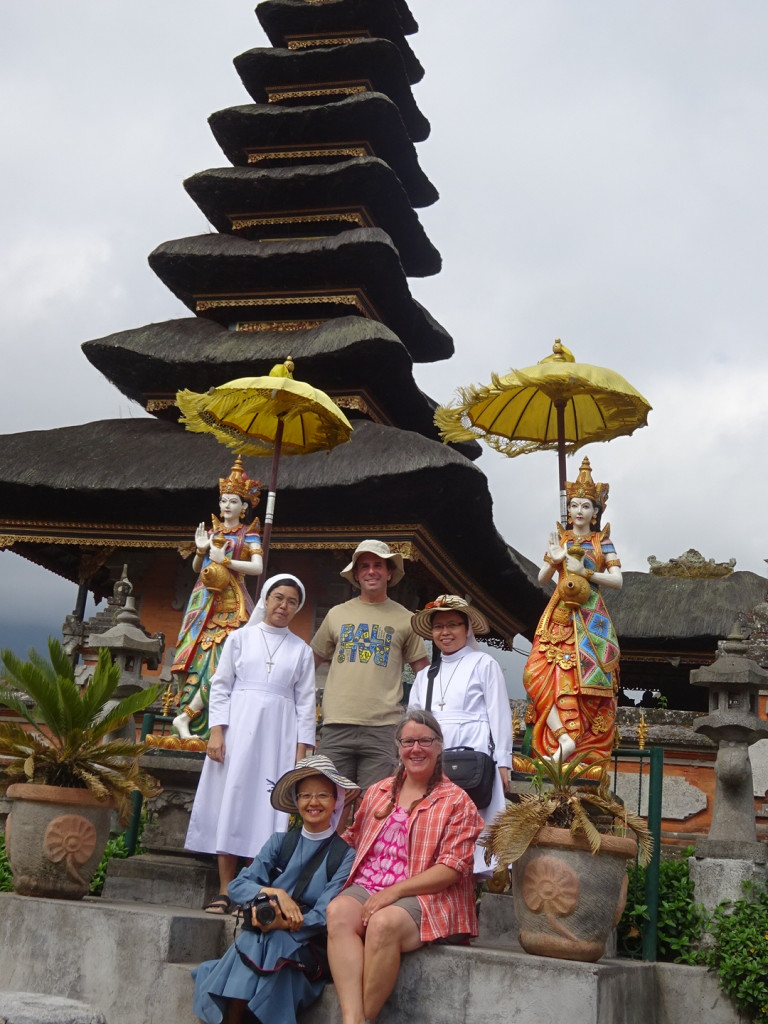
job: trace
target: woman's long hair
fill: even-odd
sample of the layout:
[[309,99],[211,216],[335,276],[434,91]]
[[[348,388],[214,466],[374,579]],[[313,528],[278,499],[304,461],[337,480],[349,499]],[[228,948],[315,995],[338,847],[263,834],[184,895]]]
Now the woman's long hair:
[[[433,772],[428,782],[424,796],[428,795],[440,781],[443,777],[442,764],[442,748],[444,741],[442,730],[435,716],[429,711],[421,709],[409,708],[404,714],[397,727],[395,735],[396,742],[400,740],[405,725],[411,722],[422,725],[434,733],[440,744],[441,749],[438,755]],[[398,765],[393,777],[393,781],[390,802],[381,812],[377,812],[374,817],[381,820],[391,814],[397,805],[399,793],[402,788],[406,773],[405,766],[402,761],[398,761]],[[424,797],[420,797],[413,801],[406,812],[409,816]]]

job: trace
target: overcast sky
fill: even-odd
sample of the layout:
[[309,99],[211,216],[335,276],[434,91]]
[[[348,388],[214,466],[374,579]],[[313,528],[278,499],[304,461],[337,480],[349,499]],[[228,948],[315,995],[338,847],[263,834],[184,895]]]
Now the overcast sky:
[[[654,406],[648,427],[627,438],[586,448],[597,479],[611,482],[607,515],[625,569],[645,571],[648,554],[665,560],[693,546],[718,562],[736,556],[739,568],[764,574],[766,501],[768,262],[766,250],[768,138],[768,7],[763,0],[675,0],[557,2],[410,0],[421,31],[409,40],[427,72],[413,93],[432,126],[431,138],[417,147],[423,167],[442,197],[420,216],[445,265],[437,278],[410,281],[412,292],[453,335],[458,354],[447,362],[416,367],[419,386],[444,403],[458,386],[539,361],[559,335],[580,361],[611,367],[626,377]],[[79,351],[82,341],[188,313],[150,271],[145,257],[158,243],[210,229],[180,183],[195,171],[227,164],[205,122],[211,111],[249,101],[230,61],[239,51],[268,44],[247,0],[69,0],[30,0],[0,7],[0,332],[4,354],[0,433],[144,414],[102,379]],[[557,512],[557,459],[550,452],[509,460],[490,451],[481,460],[494,496],[496,525],[509,542],[537,562]],[[75,589],[7,552],[0,554],[0,646],[39,644],[73,606]],[[569,462],[569,479],[577,472],[581,453]]]

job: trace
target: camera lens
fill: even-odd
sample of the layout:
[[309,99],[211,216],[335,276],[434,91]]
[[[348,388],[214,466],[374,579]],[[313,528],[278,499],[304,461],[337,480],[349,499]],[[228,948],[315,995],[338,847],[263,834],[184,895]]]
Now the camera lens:
[[255,915],[258,922],[263,926],[268,926],[276,919],[276,911],[272,903],[267,901],[258,905],[255,910]]

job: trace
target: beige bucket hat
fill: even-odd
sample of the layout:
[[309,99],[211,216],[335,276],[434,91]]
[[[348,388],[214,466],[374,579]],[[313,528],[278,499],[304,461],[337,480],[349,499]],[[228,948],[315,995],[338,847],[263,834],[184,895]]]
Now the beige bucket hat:
[[359,585],[354,577],[353,572],[356,561],[361,554],[366,553],[373,554],[390,562],[392,574],[389,586],[394,586],[404,577],[403,554],[393,553],[385,542],[374,539],[368,539],[361,542],[356,549],[349,564],[339,574],[359,590]]

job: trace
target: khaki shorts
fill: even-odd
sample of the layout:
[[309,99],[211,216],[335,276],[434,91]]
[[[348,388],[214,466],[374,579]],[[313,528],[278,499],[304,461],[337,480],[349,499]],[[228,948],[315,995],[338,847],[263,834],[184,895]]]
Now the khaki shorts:
[[[394,902],[391,906],[401,907],[410,915],[420,933],[421,927],[421,908],[417,896],[408,896],[400,899]],[[341,895],[347,895],[358,901],[362,906],[372,894],[365,889],[362,885],[357,884],[353,884],[342,891]]]
[[320,732],[317,752],[330,758],[339,773],[357,783],[363,790],[385,778],[392,776],[396,762],[395,725],[377,726],[363,726],[333,723],[324,725]]

